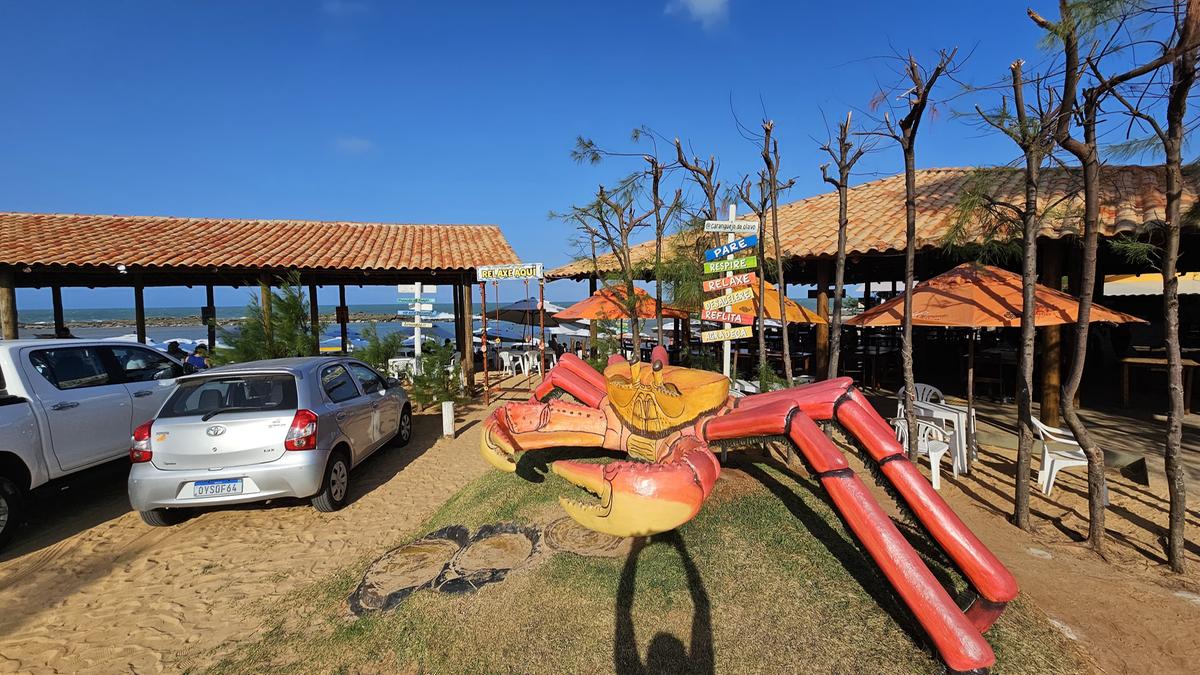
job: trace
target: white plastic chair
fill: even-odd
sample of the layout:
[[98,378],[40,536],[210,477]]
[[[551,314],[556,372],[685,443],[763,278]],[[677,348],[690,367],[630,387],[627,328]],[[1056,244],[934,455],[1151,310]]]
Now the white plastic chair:
[[[929,420],[918,418],[917,423],[918,442],[917,443],[918,453],[929,458],[931,470],[931,485],[936,490],[940,490],[940,461],[952,448],[953,436],[947,433],[943,428]],[[896,433],[897,440],[903,448],[907,448],[908,430],[907,421],[902,417],[891,420]]]
[[[945,398],[941,391],[934,386],[920,383],[915,383],[914,387],[915,393],[915,401],[924,402],[945,403]],[[901,387],[896,394],[898,404],[896,417],[903,417],[905,414],[904,404],[906,399],[905,392],[905,388]]]
[[515,363],[514,354],[510,351],[509,350],[498,351],[501,367],[502,374],[515,375]]
[[[1042,444],[1041,468],[1038,475],[1038,484],[1044,495],[1048,496],[1051,492],[1058,472],[1068,468],[1087,465],[1087,458],[1069,430],[1047,426],[1034,416],[1033,421],[1035,436]],[[1051,448],[1050,444],[1065,446],[1065,448]]]
[[536,371],[541,372],[540,352],[533,350],[529,350],[523,356],[523,369],[526,374]]

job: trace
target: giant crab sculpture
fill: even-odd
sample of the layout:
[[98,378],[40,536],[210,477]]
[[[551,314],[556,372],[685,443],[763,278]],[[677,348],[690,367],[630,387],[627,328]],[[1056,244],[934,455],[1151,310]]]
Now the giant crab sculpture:
[[[993,665],[994,655],[983,635],[1018,592],[1014,577],[959,519],[904,454],[890,428],[846,377],[742,398],[729,396],[729,380],[721,374],[669,365],[666,351],[657,347],[649,364],[613,357],[602,375],[578,357],[564,355],[527,402],[503,404],[487,419],[481,437],[481,453],[499,470],[513,472],[520,452],[553,447],[596,447],[625,452],[633,460],[599,464],[562,460],[550,465],[555,474],[599,497],[599,502],[589,504],[563,497],[559,501],[570,516],[586,528],[622,537],[650,535],[680,527],[698,513],[720,474],[720,464],[711,447],[773,437],[790,439],[852,532],[923,628],[951,671],[980,672]],[[865,454],[974,589],[974,596],[965,611],[959,608],[815,421],[835,421],[867,450]],[[570,394],[579,404],[551,398],[560,391]]]

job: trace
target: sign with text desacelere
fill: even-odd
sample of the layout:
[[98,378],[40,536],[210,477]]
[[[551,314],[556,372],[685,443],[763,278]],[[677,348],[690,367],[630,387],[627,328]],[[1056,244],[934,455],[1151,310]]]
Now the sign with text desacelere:
[[703,306],[705,310],[727,307],[735,303],[750,299],[754,297],[754,290],[751,288],[743,288],[728,294],[718,296],[704,301]]
[[757,236],[749,236],[712,248],[705,251],[705,259],[709,261],[715,260],[732,255],[747,249],[754,248],[757,244]]
[[742,287],[755,285],[758,281],[756,274],[752,272],[748,272],[704,281],[702,285],[704,291],[709,292],[728,289],[734,289]]
[[477,268],[477,276],[479,281],[517,280],[543,277],[543,263],[523,263],[521,264],[514,264],[483,266]]
[[712,273],[732,271],[744,269],[755,269],[758,265],[756,256],[747,256],[747,257],[723,260],[712,261],[704,263],[704,273]]
[[752,337],[753,333],[753,329],[749,326],[739,326],[739,327],[702,332],[701,335],[702,342],[706,343],[724,341]]
[[758,230],[758,223],[755,221],[739,221],[735,220],[725,221],[706,220],[704,224],[704,232],[717,232],[737,234],[756,234]]
[[705,321],[711,321],[719,323],[750,325],[755,323],[756,319],[754,315],[718,310],[710,310],[706,309],[701,312],[700,320]]

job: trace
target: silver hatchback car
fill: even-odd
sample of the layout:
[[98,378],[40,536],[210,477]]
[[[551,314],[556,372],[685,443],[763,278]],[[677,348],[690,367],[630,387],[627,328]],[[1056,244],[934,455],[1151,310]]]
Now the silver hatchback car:
[[302,357],[251,362],[220,367],[177,379],[177,387],[153,419],[136,428],[130,453],[132,465],[128,481],[130,503],[148,525],[172,525],[183,508],[262,501],[282,497],[311,497],[315,509],[334,512],[346,503],[351,470],[380,447],[392,441],[404,446],[412,434],[411,407],[404,389],[360,361],[338,357]]

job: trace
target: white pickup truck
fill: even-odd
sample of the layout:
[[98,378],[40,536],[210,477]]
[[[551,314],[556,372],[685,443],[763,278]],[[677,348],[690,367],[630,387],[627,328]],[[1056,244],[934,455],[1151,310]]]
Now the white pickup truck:
[[20,522],[28,491],[66,475],[127,455],[133,428],[152,418],[173,389],[176,377],[195,369],[138,342],[57,340],[0,340],[0,548],[5,545]]

